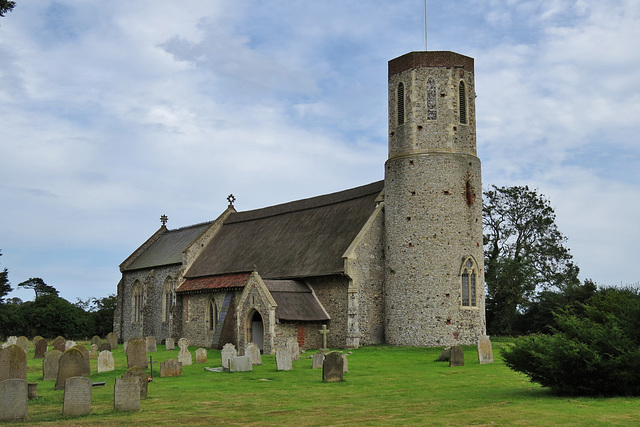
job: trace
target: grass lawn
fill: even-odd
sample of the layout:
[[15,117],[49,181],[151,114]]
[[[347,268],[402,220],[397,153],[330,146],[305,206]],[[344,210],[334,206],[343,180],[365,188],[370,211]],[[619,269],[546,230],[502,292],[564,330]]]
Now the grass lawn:
[[[357,349],[349,357],[349,370],[343,383],[321,383],[322,371],[311,369],[310,352],[302,354],[293,371],[276,371],[274,355],[263,355],[263,364],[246,373],[220,373],[204,371],[204,367],[220,367],[220,351],[208,350],[209,363],[184,366],[182,377],[159,378],[159,365],[154,364],[154,381],[149,384],[148,398],[141,402],[141,411],[132,413],[113,412],[114,378],[126,372],[126,359],[121,345],[114,352],[116,371],[97,374],[96,361],[91,361],[92,381],[106,381],[106,386],[93,388],[91,416],[64,419],[61,415],[63,391],[53,391],[55,381],[42,381],[42,359],[33,359],[33,347],[29,352],[27,380],[38,383],[38,398],[29,402],[29,420],[11,425],[49,425],[82,426],[131,424],[146,425],[214,425],[223,423],[233,425],[321,426],[330,425],[559,425],[640,425],[640,398],[571,398],[555,396],[505,367],[500,357],[500,349],[504,342],[494,342],[494,364],[479,366],[475,346],[465,347],[465,367],[449,368],[447,363],[434,362],[441,348],[417,348],[374,346]],[[177,357],[177,351],[167,351],[159,345],[157,352],[150,354],[156,362]]]

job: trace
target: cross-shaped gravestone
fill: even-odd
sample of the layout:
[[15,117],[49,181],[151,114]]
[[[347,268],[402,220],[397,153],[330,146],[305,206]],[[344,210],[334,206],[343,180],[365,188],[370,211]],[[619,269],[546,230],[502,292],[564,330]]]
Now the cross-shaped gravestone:
[[326,325],[322,324],[322,329],[318,332],[323,335],[323,350],[327,350],[327,335],[330,331],[331,330],[327,329]]
[[146,363],[150,366],[151,377],[150,375],[151,379],[152,381],[153,379],[153,364],[158,362],[154,362],[152,356],[150,356],[149,360],[150,361]]

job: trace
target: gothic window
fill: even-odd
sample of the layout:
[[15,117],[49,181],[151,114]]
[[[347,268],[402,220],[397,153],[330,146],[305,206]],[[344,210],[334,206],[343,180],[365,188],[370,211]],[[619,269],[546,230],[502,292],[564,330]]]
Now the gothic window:
[[476,290],[477,276],[477,269],[475,264],[471,258],[467,258],[461,269],[462,294],[462,307],[473,307],[477,306]]
[[132,322],[140,322],[142,318],[142,299],[143,295],[142,290],[142,286],[140,282],[136,281],[133,286],[132,297]]
[[162,318],[163,322],[169,322],[171,315],[171,310],[173,306],[173,282],[172,277],[168,276],[165,280],[163,291]]
[[433,79],[429,78],[427,82],[427,88],[426,86],[427,94],[427,120],[437,120],[436,92],[436,85]]
[[207,320],[208,328],[210,331],[214,331],[216,326],[216,323],[218,319],[218,314],[217,309],[214,298],[211,298],[208,303]]
[[467,117],[466,94],[466,90],[464,82],[460,80],[459,87],[459,120],[461,124],[467,124]]
[[399,83],[397,90],[397,115],[398,125],[404,124],[405,120],[405,102],[404,87],[403,83]]

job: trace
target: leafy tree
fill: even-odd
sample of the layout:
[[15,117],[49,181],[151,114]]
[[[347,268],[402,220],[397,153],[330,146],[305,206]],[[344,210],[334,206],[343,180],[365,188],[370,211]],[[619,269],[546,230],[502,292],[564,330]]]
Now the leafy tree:
[[0,17],[4,17],[6,13],[12,10],[15,6],[15,1],[9,0],[0,0]]
[[[0,304],[4,302],[4,298],[13,290],[11,286],[10,285],[8,278],[8,271],[5,267],[0,273]],[[1,252],[0,251],[0,256],[2,256]]]
[[102,298],[91,298],[84,300],[77,298],[75,305],[81,308],[88,313],[93,319],[95,326],[95,331],[93,335],[106,336],[113,328],[113,318],[116,306],[117,306],[117,295],[112,294]]
[[17,285],[19,288],[34,289],[36,301],[40,297],[46,295],[53,295],[58,296],[58,291],[53,287],[48,285],[40,278],[31,278]]
[[19,305],[21,314],[24,319],[28,319],[28,323],[22,325],[21,335],[32,336],[39,335],[51,338],[61,335],[71,339],[83,339],[92,336],[95,328],[93,320],[91,316],[75,305],[53,293],[38,296],[34,301],[29,301]]
[[484,191],[483,210],[483,218],[485,261],[485,280],[487,284],[487,320],[489,333],[499,335],[509,335],[517,332],[517,322],[522,313],[533,300],[540,290],[561,290],[569,286],[579,284],[577,266],[573,264],[571,254],[565,246],[566,238],[560,233],[555,222],[555,213],[548,200],[543,196],[525,186],[501,187],[492,186],[490,190]]

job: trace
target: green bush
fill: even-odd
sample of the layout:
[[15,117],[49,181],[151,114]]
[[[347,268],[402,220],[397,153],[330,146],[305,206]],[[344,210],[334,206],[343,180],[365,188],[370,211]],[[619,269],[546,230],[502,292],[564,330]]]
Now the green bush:
[[528,376],[531,380],[560,394],[583,395],[640,395],[640,294],[637,289],[606,288],[599,291],[579,310],[567,310],[556,314],[557,327],[552,335],[537,334],[517,339],[513,345],[503,350],[503,357],[507,366]]

